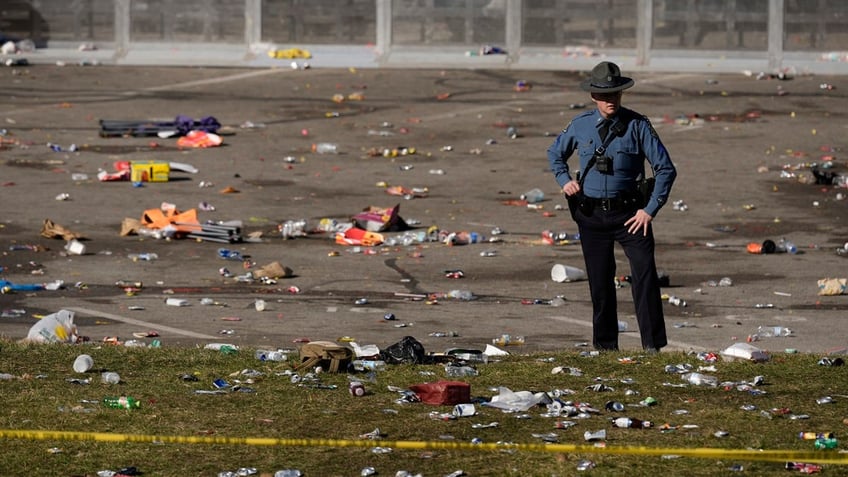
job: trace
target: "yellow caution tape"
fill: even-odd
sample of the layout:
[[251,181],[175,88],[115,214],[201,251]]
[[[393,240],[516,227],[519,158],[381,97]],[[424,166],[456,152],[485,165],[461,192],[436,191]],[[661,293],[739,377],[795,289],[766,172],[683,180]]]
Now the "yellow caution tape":
[[219,444],[296,447],[387,447],[406,450],[432,450],[437,449],[490,451],[513,450],[541,452],[591,454],[658,456],[670,455],[696,458],[783,462],[792,461],[825,464],[848,465],[848,454],[822,451],[762,450],[749,450],[714,448],[656,448],[629,446],[604,446],[560,444],[482,443],[427,441],[354,440],[334,439],[295,439],[212,436],[175,436],[86,432],[30,430],[0,430],[0,438],[40,440],[74,440],[108,442],[136,442],[190,444]]

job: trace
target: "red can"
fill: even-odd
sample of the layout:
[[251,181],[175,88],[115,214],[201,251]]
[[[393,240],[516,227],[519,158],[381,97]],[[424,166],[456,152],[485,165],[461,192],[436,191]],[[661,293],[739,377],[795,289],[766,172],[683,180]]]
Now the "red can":
[[349,387],[349,391],[352,396],[356,397],[360,397],[364,396],[366,392],[363,384],[359,381],[355,381],[350,383]]

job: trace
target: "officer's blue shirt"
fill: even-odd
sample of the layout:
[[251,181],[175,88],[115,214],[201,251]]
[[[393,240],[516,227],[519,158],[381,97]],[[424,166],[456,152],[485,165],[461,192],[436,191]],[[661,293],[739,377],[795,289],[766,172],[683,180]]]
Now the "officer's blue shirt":
[[[650,163],[656,181],[653,193],[644,210],[653,217],[666,202],[677,173],[669,154],[647,117],[620,106],[610,127],[611,135],[616,128],[615,123],[621,123],[619,135],[608,144],[604,155],[612,158],[613,169],[612,174],[600,173],[594,165],[587,173],[582,189],[586,196],[596,198],[611,198],[635,191],[639,178],[645,175],[645,160]],[[596,109],[576,116],[559,135],[547,151],[548,160],[557,182],[562,187],[578,175],[569,167],[568,160],[576,150],[579,158],[579,169],[582,174],[597,148],[604,143],[598,132],[604,119]]]

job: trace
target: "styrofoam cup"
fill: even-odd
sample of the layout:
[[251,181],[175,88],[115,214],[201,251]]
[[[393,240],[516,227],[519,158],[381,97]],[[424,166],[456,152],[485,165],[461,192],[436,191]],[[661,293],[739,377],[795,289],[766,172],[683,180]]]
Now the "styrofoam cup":
[[551,270],[551,277],[553,281],[560,282],[570,282],[588,279],[585,271],[579,268],[561,264],[555,264]]
[[83,354],[78,356],[75,360],[73,364],[73,368],[75,372],[80,373],[84,373],[88,371],[93,368],[93,358],[89,355]]
[[66,243],[65,247],[68,253],[74,255],[81,255],[85,254],[86,248],[85,244],[75,239],[73,239]]

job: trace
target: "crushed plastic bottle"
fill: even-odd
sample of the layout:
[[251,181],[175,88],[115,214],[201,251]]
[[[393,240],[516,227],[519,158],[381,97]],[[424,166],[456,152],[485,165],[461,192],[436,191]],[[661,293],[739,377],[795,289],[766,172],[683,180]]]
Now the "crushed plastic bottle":
[[289,220],[279,225],[278,228],[283,238],[288,239],[307,235],[306,230],[306,219],[301,219],[299,220]]
[[467,301],[473,300],[475,298],[472,292],[468,290],[460,290],[452,290],[447,293],[447,296],[450,298]]
[[474,368],[470,366],[458,366],[449,364],[445,366],[445,371],[448,377],[460,377],[477,376],[479,375],[478,371]]
[[525,336],[515,336],[508,334],[503,334],[498,337],[493,339],[492,342],[494,345],[505,346],[519,346],[525,344]]
[[689,372],[691,373],[686,373],[681,376],[683,380],[688,382],[693,385],[704,386],[716,387],[718,384],[718,380],[716,377],[696,372]]
[[782,337],[786,337],[793,336],[792,330],[786,327],[780,326],[760,326],[754,334],[753,336],[760,338]]
[[158,255],[155,253],[132,253],[128,254],[128,258],[135,262],[140,261],[152,261],[158,259]]
[[219,256],[219,258],[228,260],[241,261],[245,259],[240,252],[235,250],[232,250],[224,248],[219,248],[217,252]]

